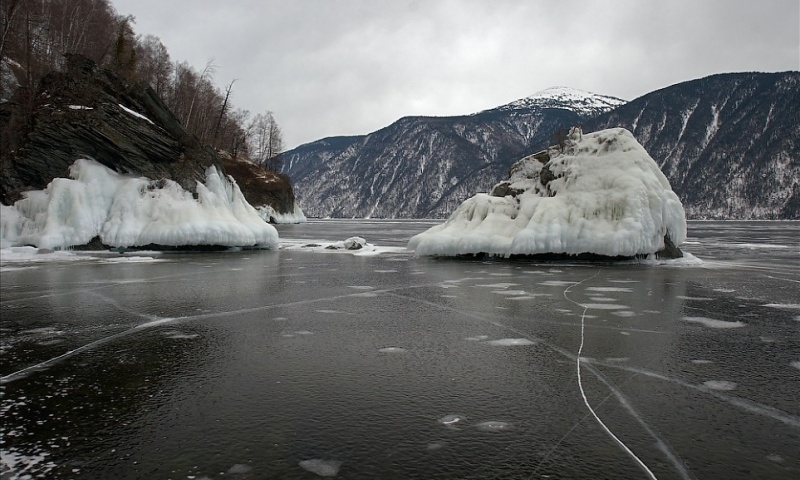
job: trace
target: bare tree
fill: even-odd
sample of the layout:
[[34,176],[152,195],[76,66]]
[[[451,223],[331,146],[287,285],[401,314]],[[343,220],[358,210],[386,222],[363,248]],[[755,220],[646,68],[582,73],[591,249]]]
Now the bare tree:
[[268,111],[263,114],[258,114],[251,123],[248,129],[250,133],[249,149],[251,156],[253,162],[273,171],[279,171],[282,162],[283,144],[282,133],[280,128],[271,111]]
[[135,48],[137,52],[137,75],[138,79],[147,83],[152,87],[159,96],[165,96],[169,87],[171,77],[173,70],[173,66],[168,51],[159,38],[153,35],[148,35],[142,38],[141,36],[137,37]]

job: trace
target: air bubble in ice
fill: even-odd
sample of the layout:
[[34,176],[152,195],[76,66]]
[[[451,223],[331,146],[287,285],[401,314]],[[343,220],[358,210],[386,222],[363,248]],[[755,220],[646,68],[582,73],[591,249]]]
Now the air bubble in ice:
[[378,352],[383,353],[402,353],[408,351],[404,348],[395,346],[390,346],[388,347],[384,347],[379,349]]

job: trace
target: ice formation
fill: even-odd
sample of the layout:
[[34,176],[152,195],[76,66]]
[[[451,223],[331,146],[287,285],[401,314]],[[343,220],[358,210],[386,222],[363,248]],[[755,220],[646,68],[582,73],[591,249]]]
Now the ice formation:
[[11,207],[2,205],[1,228],[2,248],[25,245],[54,249],[86,244],[97,236],[104,244],[114,247],[128,247],[149,245],[176,246],[200,245],[278,247],[278,234],[274,227],[266,223],[244,198],[239,188],[231,178],[224,178],[216,168],[210,167],[206,172],[206,181],[197,183],[197,199],[171,180],[153,181],[145,178],[119,174],[92,160],[80,159],[70,167],[70,178],[55,178],[45,190],[28,192]]
[[271,223],[284,224],[293,224],[306,223],[307,219],[304,213],[299,206],[295,202],[294,210],[289,213],[279,213],[272,207],[268,205],[260,206],[256,207],[256,210],[263,220]]
[[482,253],[500,256],[548,254],[590,254],[627,257],[654,254],[664,249],[667,239],[677,246],[686,239],[686,222],[683,206],[656,163],[628,130],[620,128],[585,134],[574,127],[561,145],[522,159],[512,167],[509,180],[496,185],[491,194],[480,193],[464,201],[447,221],[411,238],[407,247],[419,255],[451,256]]

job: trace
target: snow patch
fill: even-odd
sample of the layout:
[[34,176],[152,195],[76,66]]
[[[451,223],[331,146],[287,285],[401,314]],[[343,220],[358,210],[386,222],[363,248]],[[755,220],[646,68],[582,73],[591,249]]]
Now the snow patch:
[[481,422],[476,425],[476,428],[481,431],[488,432],[497,432],[506,431],[512,428],[512,426],[510,423],[502,421],[495,421],[487,421]]
[[308,471],[322,477],[333,477],[337,475],[342,463],[341,461],[333,460],[328,460],[315,458],[315,459],[304,460],[299,462],[299,466]]
[[746,326],[745,322],[735,321],[726,321],[720,320],[704,317],[687,317],[682,318],[683,321],[695,323],[699,323],[709,328],[722,329],[740,328]]
[[714,390],[725,391],[729,391],[734,390],[738,385],[734,382],[722,380],[711,380],[703,382],[703,385],[707,388]]
[[503,339],[493,340],[486,342],[488,345],[497,346],[521,346],[534,345],[534,342],[525,338],[505,338]]
[[124,111],[129,114],[133,116],[144,120],[152,124],[154,123],[150,120],[150,119],[143,115],[121,104],[117,105]]

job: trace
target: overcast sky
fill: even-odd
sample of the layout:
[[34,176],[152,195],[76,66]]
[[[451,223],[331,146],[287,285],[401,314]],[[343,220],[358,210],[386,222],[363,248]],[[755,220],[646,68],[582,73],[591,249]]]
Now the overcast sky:
[[287,149],[328,136],[371,133],[406,115],[450,115],[467,114],[498,106],[554,86],[567,86],[630,100],[662,87],[716,73],[800,70],[800,0],[581,0],[161,0],[111,0],[119,14],[135,16],[135,33],[159,36],[174,60],[187,61],[199,72],[211,58],[216,66],[215,82],[221,89],[235,78],[233,104],[254,114],[271,110],[282,128]]

